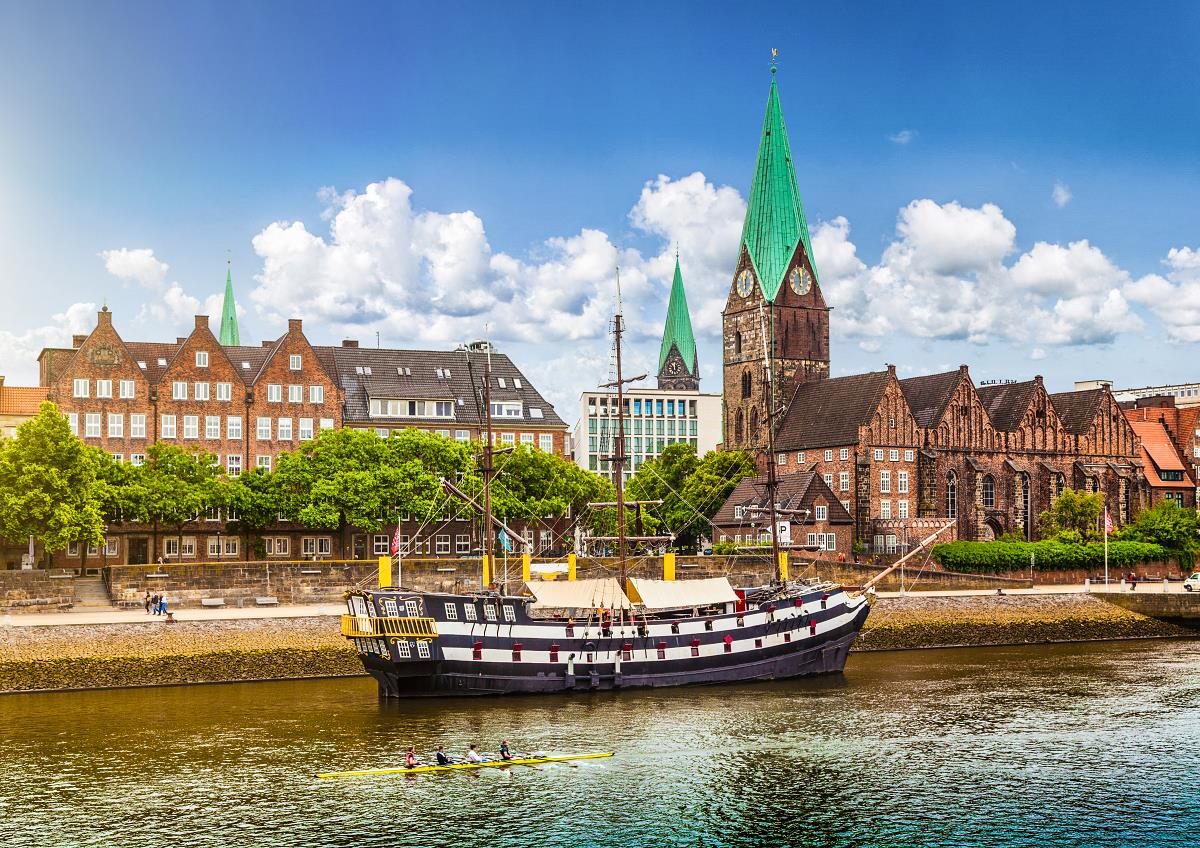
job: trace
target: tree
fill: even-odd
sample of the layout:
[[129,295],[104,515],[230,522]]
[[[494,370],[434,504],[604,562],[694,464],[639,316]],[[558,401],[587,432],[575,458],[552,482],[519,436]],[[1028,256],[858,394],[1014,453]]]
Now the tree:
[[1099,493],[1090,493],[1066,489],[1053,501],[1050,509],[1039,515],[1038,525],[1040,535],[1044,540],[1064,536],[1061,540],[1069,542],[1092,541],[1099,537],[1098,521],[1103,510],[1103,496]]
[[70,432],[67,422],[53,403],[43,402],[36,417],[20,425],[15,438],[0,441],[0,536],[15,542],[31,536],[41,541],[47,553],[64,549],[69,543],[76,542],[86,545],[100,545],[103,539],[104,523],[101,505],[96,496],[97,455]]
[[[605,479],[559,456],[521,445],[508,454],[499,456],[496,461],[497,472],[492,487],[493,513],[506,522],[516,519],[535,521],[548,518],[559,518],[572,515],[585,526],[592,526],[593,517],[587,503],[614,499],[612,485]],[[471,479],[472,489],[483,486],[477,475]]]
[[755,462],[749,454],[743,451],[711,451],[702,458],[692,473],[688,476],[681,493],[683,502],[690,514],[687,522],[678,527],[672,526],[681,546],[695,546],[700,538],[711,533],[711,519],[725,502],[742,479],[757,473]]
[[225,502],[228,509],[235,510],[238,517],[229,524],[229,531],[238,535],[242,539],[243,557],[247,561],[251,559],[252,548],[251,535],[261,531],[277,520],[282,504],[278,480],[272,472],[262,468],[253,468],[230,480],[226,486]]
[[1200,523],[1195,509],[1181,508],[1172,500],[1164,500],[1152,508],[1141,512],[1134,521],[1121,528],[1116,535],[1120,539],[1158,544],[1178,559],[1182,568],[1194,567],[1196,551],[1200,546]]
[[165,525],[175,530],[178,541],[178,556],[182,557],[184,528],[191,523],[195,523],[205,509],[223,507],[226,497],[215,456],[202,451],[189,451],[174,445],[156,443],[147,448],[146,463],[130,470],[127,494],[124,499],[132,519],[152,525],[152,550],[157,550],[159,527]]

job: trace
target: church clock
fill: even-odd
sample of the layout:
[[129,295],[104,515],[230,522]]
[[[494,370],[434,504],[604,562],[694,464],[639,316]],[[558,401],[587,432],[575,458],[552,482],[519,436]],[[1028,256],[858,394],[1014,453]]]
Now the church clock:
[[805,295],[811,290],[813,281],[811,273],[808,269],[801,267],[795,267],[791,271],[788,277],[789,286],[797,295]]
[[736,288],[739,295],[744,298],[749,298],[754,285],[754,279],[750,269],[746,268],[741,271],[736,280]]

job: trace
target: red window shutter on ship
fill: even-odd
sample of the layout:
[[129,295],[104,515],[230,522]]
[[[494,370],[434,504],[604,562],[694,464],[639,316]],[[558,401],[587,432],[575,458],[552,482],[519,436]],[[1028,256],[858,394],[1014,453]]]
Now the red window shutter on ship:
[[699,655],[700,640],[698,638],[694,638],[691,643],[691,655],[695,657]]
[[732,647],[733,637],[730,635],[726,635],[724,638],[724,649],[726,653],[732,652]]
[[794,606],[797,608],[803,608],[803,600],[800,598],[796,598],[794,601]]
[[514,661],[521,661],[522,643],[514,643],[512,647],[512,657]]
[[662,641],[657,643],[657,653],[659,659],[666,659],[666,651],[667,643]]
[[632,657],[632,645],[629,643],[624,643],[622,649],[622,660],[630,660]]
[[549,657],[550,662],[558,662],[559,656],[559,651],[560,647],[558,643],[554,643],[550,646]]
[[482,660],[482,651],[483,645],[482,641],[476,641],[473,645],[473,660]]

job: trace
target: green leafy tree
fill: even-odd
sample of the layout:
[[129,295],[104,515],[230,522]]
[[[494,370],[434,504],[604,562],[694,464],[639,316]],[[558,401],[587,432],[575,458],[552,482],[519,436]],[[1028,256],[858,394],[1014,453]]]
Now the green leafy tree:
[[104,524],[103,507],[96,497],[95,486],[98,462],[96,452],[85,446],[71,433],[67,422],[53,403],[44,402],[36,417],[20,425],[15,438],[0,440],[0,536],[12,541],[20,541],[31,535],[40,541],[47,553],[64,549],[69,543],[76,542],[86,545],[100,545],[103,539]]
[[276,521],[281,508],[282,500],[278,480],[273,473],[262,468],[253,468],[230,480],[226,486],[226,507],[236,511],[238,518],[230,523],[229,530],[240,537],[244,560],[250,560],[255,554],[253,537]]
[[[572,516],[585,526],[592,526],[593,517],[587,504],[616,498],[612,485],[605,479],[557,455],[518,445],[511,453],[498,456],[492,491],[493,510],[496,516],[506,522],[518,519],[530,522]],[[474,474],[470,482],[474,490],[482,486],[482,481]],[[611,518],[615,523],[615,509]]]
[[1039,532],[1043,539],[1052,539],[1062,537],[1059,541],[1070,542],[1088,542],[1099,538],[1099,519],[1103,509],[1103,498],[1101,494],[1065,489],[1053,502],[1050,509],[1040,514],[1038,522]]
[[158,443],[148,447],[145,464],[130,470],[124,501],[131,519],[152,525],[152,550],[158,550],[158,535],[161,528],[168,527],[175,531],[182,555],[184,528],[196,524],[205,508],[225,507],[226,495],[215,456],[202,451],[189,451],[174,445]]
[[700,538],[711,534],[711,519],[725,502],[742,479],[758,473],[753,458],[745,451],[711,451],[705,455],[687,478],[681,493],[681,500],[687,511],[680,510],[681,515],[691,514],[686,521],[672,528],[680,541],[681,546],[694,547]]
[[694,547],[696,540],[696,512],[684,498],[683,491],[690,476],[695,473],[700,464],[694,447],[689,444],[677,443],[666,447],[660,456],[643,464],[633,476],[627,488],[627,496],[632,500],[662,500],[661,504],[650,508],[650,513],[675,535],[675,544],[680,547]]
[[1116,536],[1124,540],[1137,541],[1160,545],[1179,561],[1181,567],[1189,569],[1194,566],[1197,549],[1200,548],[1200,523],[1195,509],[1179,507],[1174,501],[1164,500],[1151,509],[1142,511],[1135,520],[1119,530]]

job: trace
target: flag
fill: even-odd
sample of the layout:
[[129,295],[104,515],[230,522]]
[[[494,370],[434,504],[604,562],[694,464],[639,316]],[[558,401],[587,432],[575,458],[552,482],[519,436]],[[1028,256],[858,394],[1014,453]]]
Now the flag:
[[1104,513],[1105,531],[1105,535],[1111,534],[1113,530],[1113,524],[1109,513],[1106,507]]
[[398,554],[400,549],[400,531],[401,527],[399,523],[398,523],[392,539],[391,548],[391,552],[394,556]]
[[498,539],[503,549],[508,552],[512,552],[513,546],[512,541],[504,530],[501,529]]

